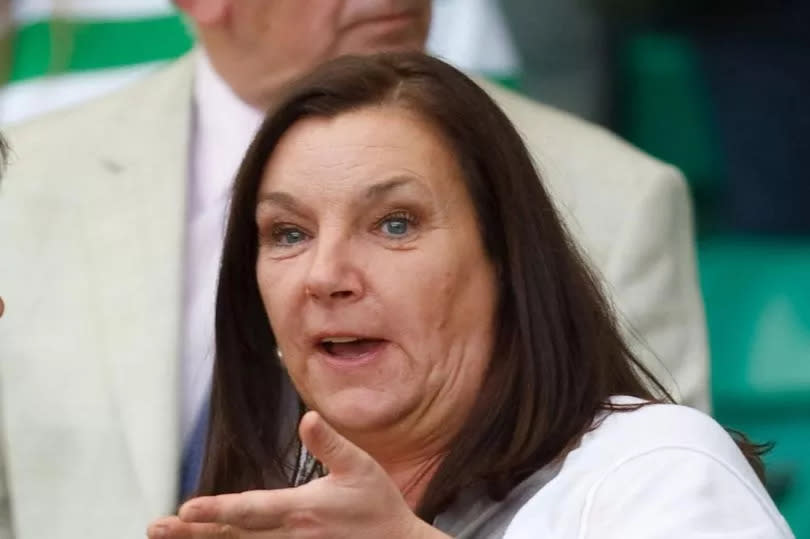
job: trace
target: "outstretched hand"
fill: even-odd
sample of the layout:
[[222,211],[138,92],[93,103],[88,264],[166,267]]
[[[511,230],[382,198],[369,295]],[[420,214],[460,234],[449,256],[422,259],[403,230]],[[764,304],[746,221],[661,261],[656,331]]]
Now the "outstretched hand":
[[372,457],[336,432],[317,412],[308,412],[301,420],[299,432],[303,445],[330,470],[328,475],[295,488],[256,491],[195,498],[184,504],[176,517],[163,518],[150,525],[147,536],[151,539],[258,539],[308,537],[368,539],[399,539],[444,538],[448,537],[420,519],[412,512],[402,495],[383,469]]

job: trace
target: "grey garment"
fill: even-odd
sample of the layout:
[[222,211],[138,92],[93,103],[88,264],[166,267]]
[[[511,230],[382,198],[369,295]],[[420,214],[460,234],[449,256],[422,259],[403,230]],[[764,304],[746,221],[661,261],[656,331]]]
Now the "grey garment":
[[559,473],[561,462],[544,467],[530,476],[518,485],[501,501],[493,501],[482,488],[470,488],[461,493],[453,504],[434,519],[433,526],[445,533],[458,539],[481,539],[502,538],[517,512],[541,489]]

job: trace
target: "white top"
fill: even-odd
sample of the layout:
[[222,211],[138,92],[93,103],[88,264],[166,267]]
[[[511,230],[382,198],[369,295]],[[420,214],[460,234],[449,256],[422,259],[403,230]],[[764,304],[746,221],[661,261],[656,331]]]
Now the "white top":
[[[704,414],[683,405],[647,405],[635,411],[610,414],[597,428],[584,437],[579,447],[568,454],[556,476],[546,484],[519,510],[507,529],[504,539],[566,538],[589,539],[779,539],[794,537],[759,480],[731,438],[721,426]],[[617,397],[612,400],[617,403],[641,402],[628,397]]]
[[216,284],[226,221],[226,213],[233,180],[246,150],[263,119],[263,115],[240,100],[216,72],[201,47],[196,52],[193,122],[191,140],[186,226],[185,279],[184,295],[181,406],[182,441],[185,445],[194,426],[198,412],[207,396],[212,373],[214,344],[214,315]]

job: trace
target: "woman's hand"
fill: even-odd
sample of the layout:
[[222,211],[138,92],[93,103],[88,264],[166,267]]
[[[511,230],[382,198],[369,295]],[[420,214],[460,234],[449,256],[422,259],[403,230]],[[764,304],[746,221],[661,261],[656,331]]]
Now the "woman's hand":
[[301,440],[311,453],[327,467],[329,474],[299,487],[266,491],[255,491],[191,499],[181,507],[178,516],[158,520],[148,528],[149,539],[240,539],[301,538],[398,539],[447,538],[447,536],[421,520],[411,511],[400,492],[379,464],[368,454],[341,436],[315,412],[309,412],[302,418],[299,428]]

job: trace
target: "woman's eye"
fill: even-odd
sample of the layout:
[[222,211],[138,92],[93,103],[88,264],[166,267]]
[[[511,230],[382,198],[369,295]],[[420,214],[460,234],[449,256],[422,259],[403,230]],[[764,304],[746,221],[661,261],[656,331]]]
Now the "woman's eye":
[[384,218],[380,223],[380,230],[387,236],[394,238],[401,238],[406,236],[411,232],[411,228],[414,223],[412,218],[407,215],[394,215]]
[[306,233],[299,229],[294,227],[280,227],[273,231],[273,239],[275,244],[282,246],[292,246],[302,242],[307,238]]
[[399,217],[388,219],[382,223],[383,232],[392,236],[402,236],[408,233],[410,223],[404,218]]

